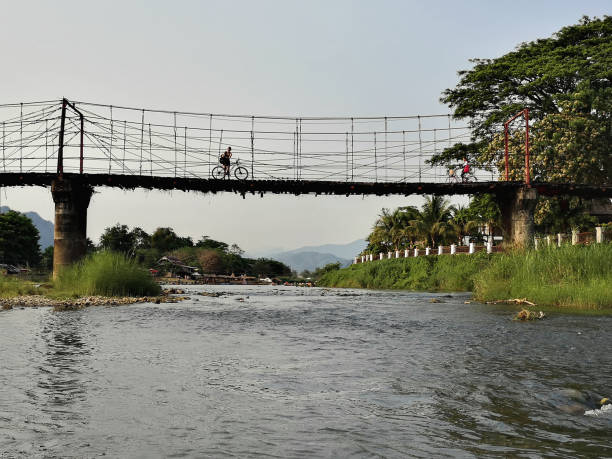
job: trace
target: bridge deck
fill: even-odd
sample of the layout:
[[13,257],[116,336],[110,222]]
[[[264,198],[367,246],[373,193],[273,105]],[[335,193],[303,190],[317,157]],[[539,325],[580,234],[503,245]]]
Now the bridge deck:
[[[109,174],[81,174],[65,173],[65,178],[95,187],[111,187],[125,189],[151,189],[193,191],[205,193],[232,192],[240,194],[254,193],[337,195],[401,195],[424,194],[453,195],[468,195],[482,193],[492,193],[497,194],[525,187],[524,182],[506,182],[500,181],[457,183],[414,183],[356,182],[292,180],[224,180],[172,177],[161,177]],[[532,187],[537,189],[540,194],[547,196],[565,195],[580,196],[588,198],[612,197],[612,186],[605,185],[601,186],[553,183],[533,183]],[[0,186],[38,186],[49,187],[54,179],[59,176],[54,173],[0,173]]]

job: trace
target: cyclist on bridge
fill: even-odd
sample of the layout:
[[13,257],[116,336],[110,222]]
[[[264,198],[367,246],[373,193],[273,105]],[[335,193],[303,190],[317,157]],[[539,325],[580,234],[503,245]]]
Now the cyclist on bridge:
[[230,159],[232,156],[231,147],[228,147],[226,151],[220,156],[219,161],[222,165],[224,169],[224,176],[228,176],[229,178],[230,172]]
[[463,161],[463,165],[461,175],[462,181],[464,182],[468,180],[467,174],[469,174],[470,170],[470,166],[466,158],[464,156]]

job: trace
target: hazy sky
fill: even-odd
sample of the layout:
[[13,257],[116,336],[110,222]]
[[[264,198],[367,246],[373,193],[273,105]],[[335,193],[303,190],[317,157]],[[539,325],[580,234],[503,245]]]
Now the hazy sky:
[[[67,98],[118,105],[201,112],[308,116],[341,115],[401,115],[445,113],[449,110],[438,102],[441,92],[457,83],[456,71],[470,67],[467,59],[496,57],[510,51],[521,42],[551,35],[563,26],[576,23],[582,15],[599,16],[612,12],[611,0],[491,1],[279,1],[95,1],[1,1],[0,36],[3,45],[0,103]],[[422,203],[421,197],[381,197],[247,196],[245,200],[232,194],[163,193],[99,188],[90,202],[87,234],[96,243],[103,229],[118,222],[152,231],[159,226],[172,226],[177,233],[198,239],[203,235],[237,244],[249,251],[328,243],[346,243],[366,236],[381,208]],[[22,211],[33,210],[52,221],[54,208],[49,190],[38,188],[1,189],[1,204]]]

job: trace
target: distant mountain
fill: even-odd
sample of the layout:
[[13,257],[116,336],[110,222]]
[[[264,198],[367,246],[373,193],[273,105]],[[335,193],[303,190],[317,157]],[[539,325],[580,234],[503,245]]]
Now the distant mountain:
[[366,248],[367,242],[364,240],[357,240],[350,243],[344,244],[328,244],[317,246],[307,246],[281,253],[284,254],[293,254],[305,252],[317,252],[323,254],[330,254],[339,258],[351,260]]
[[[29,218],[30,218],[35,227],[38,229],[40,237],[39,242],[42,251],[48,247],[53,245],[54,241],[54,224],[50,221],[43,219],[38,213],[34,212],[22,212]],[[0,209],[0,213],[9,212],[10,208],[6,206],[2,206]]]
[[282,262],[291,267],[291,269],[300,273],[305,270],[313,271],[315,269],[326,265],[330,263],[340,262],[342,266],[346,266],[350,264],[350,260],[341,258],[329,253],[323,253],[306,251],[304,252],[293,253],[287,252],[273,255],[271,258]]

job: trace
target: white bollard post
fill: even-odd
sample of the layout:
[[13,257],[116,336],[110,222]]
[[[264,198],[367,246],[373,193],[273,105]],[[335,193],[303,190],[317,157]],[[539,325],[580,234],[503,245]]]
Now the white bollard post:
[[457,254],[456,253],[456,246],[455,244],[451,244],[450,249],[451,247],[451,255]]
[[373,254],[370,254],[369,257],[369,261],[373,261],[374,257]]
[[558,247],[561,247],[562,243],[563,235],[560,233],[558,233],[557,236],[557,243]]
[[537,250],[538,250],[539,246],[539,238],[535,237],[534,238],[534,249]]
[[395,254],[395,258],[400,258],[400,254],[399,250],[396,250]]
[[475,252],[475,244],[472,242],[470,242],[469,245],[469,254],[474,254]]
[[603,241],[603,228],[600,226],[599,226],[595,228],[596,238],[596,243],[602,243]]
[[384,256],[385,255],[381,252],[379,255],[379,259],[382,260],[383,260]]
[[428,256],[429,256],[431,251],[430,247],[426,247],[425,251],[425,255]]
[[546,238],[547,242],[547,246],[549,246],[549,248],[552,244],[552,237],[551,235],[547,235]]
[[361,261],[363,264],[365,260],[365,256],[362,255],[361,257]]
[[354,259],[354,264],[357,264],[358,263],[358,259],[356,256]]
[[439,246],[438,247],[438,255],[442,255],[443,253],[443,246],[441,245]]
[[578,233],[576,230],[572,230],[571,241],[573,246],[578,244]]
[[409,257],[409,250],[407,249],[405,249],[404,253],[404,257],[407,258]]
[[416,248],[414,250],[414,257],[418,257],[419,255],[419,250],[420,249]]
[[392,257],[392,252],[388,252],[387,257],[389,259],[393,258]]
[[487,244],[487,253],[489,254],[493,252],[493,246],[492,241],[488,241]]

